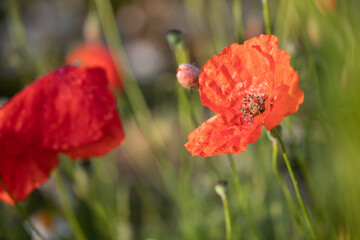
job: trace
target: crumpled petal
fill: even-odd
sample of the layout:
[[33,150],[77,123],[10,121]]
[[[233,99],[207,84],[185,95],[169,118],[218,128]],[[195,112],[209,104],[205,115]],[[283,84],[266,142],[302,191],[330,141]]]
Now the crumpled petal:
[[284,51],[278,49],[278,43],[279,39],[274,35],[267,35],[261,34],[260,36],[251,38],[252,39],[247,40],[244,42],[244,46],[247,48],[254,48],[261,49],[259,51],[272,56],[275,57],[278,53],[280,51]]
[[244,46],[251,49],[256,49],[263,54],[268,56],[274,60],[274,89],[272,95],[275,97],[272,109],[265,119],[264,124],[267,129],[270,130],[280,124],[283,118],[294,113],[298,110],[300,104],[302,104],[304,98],[304,94],[298,86],[299,80],[297,72],[290,66],[290,55],[283,50],[278,49],[278,38],[273,35],[260,35],[244,42]]
[[[73,159],[103,155],[122,143],[124,139],[124,134],[120,118],[117,112],[114,96],[108,86],[104,70],[100,68],[89,68],[69,66],[54,71],[38,79],[15,96],[0,109],[0,175],[17,201],[24,200],[26,196],[48,178],[50,172],[57,164],[57,153],[62,152],[70,155]],[[12,202],[0,187],[0,199],[10,203]]]
[[105,46],[101,44],[89,43],[85,44],[82,44],[73,49],[66,57],[65,64],[72,64],[76,62],[79,62],[81,66],[90,67],[101,67],[105,69],[107,78],[111,86],[118,89],[122,89],[122,78],[121,69],[118,69],[119,64],[116,63],[111,55],[109,49]]
[[268,94],[274,86],[273,80],[274,78],[269,61],[265,56],[255,49],[250,49],[246,48],[242,45],[237,44],[233,44],[224,49],[221,54],[213,56],[203,67],[199,79],[199,91],[202,104],[208,107],[213,111],[221,114],[236,113],[241,114],[240,109],[243,103],[243,99],[249,91],[253,93],[263,93]]
[[207,120],[191,133],[188,137],[189,142],[185,144],[188,151],[194,156],[198,155],[204,157],[225,153],[238,154],[246,150],[246,145],[255,142],[259,137],[261,133],[261,125],[254,125],[250,126],[246,123],[239,120],[236,115],[232,115],[238,120],[234,121],[229,121],[229,116],[221,115],[219,114]]

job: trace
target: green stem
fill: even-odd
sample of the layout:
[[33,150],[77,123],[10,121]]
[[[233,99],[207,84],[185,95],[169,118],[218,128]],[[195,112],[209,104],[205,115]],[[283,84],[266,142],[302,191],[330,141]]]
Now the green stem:
[[312,238],[312,239],[316,239],[315,231],[314,231],[308,212],[305,207],[299,190],[297,181],[294,174],[293,170],[289,162],[287,155],[285,146],[279,133],[276,128],[273,128],[271,131],[273,132],[279,141],[283,152],[283,156],[285,160],[286,165],[288,169],[295,191],[298,202],[300,206],[305,219],[307,225],[311,234]]
[[41,61],[39,56],[33,50],[30,46],[29,46],[25,27],[21,19],[20,5],[18,0],[9,1],[9,23],[13,25],[8,27],[13,30],[13,35],[15,43],[18,45],[23,52],[25,59],[24,59],[27,64],[33,64],[33,67],[35,67],[37,74],[41,74],[45,73],[48,68],[43,61]]
[[239,43],[243,41],[244,39],[244,34],[242,16],[242,0],[233,0],[232,4],[233,24],[235,37],[237,42]]
[[231,221],[229,208],[228,201],[226,195],[225,195],[221,197],[224,209],[225,220],[226,228],[226,240],[231,240]]
[[190,63],[190,60],[189,51],[187,47],[184,42],[182,42],[178,44],[174,47],[174,52],[175,58],[177,65],[180,65],[182,63]]
[[[190,112],[191,121],[197,126],[199,125],[196,118],[195,110],[193,104],[190,99],[189,93],[185,91],[187,90],[179,84],[178,83],[176,88],[177,92],[177,97],[178,103],[179,117],[182,121],[182,123],[185,127],[184,123],[187,118],[185,118]],[[177,67],[181,64],[184,63],[190,63],[189,51],[184,42],[182,40],[182,42],[176,45],[173,50],[175,60]]]
[[111,3],[109,0],[93,0],[98,14],[101,26],[102,26],[105,38],[110,47],[114,51],[112,56],[122,64],[122,68],[125,72],[127,81],[124,85],[125,87],[124,93],[128,103],[134,115],[135,120],[145,137],[151,144],[151,149],[154,154],[157,166],[161,175],[162,175],[166,186],[170,184],[169,178],[173,177],[174,170],[169,161],[166,161],[166,157],[163,150],[166,149],[166,145],[161,135],[161,131],[153,123],[150,128],[148,123],[153,121],[152,116],[140,87],[136,81],[123,47],[122,40],[117,27],[115,18]]
[[[189,95],[186,89],[179,84],[177,84],[176,89],[177,93],[178,111],[180,122],[183,128],[187,130],[188,125],[188,121],[190,121],[194,124],[194,126],[198,126],[199,124],[196,118],[195,110],[193,104],[190,99]],[[189,119],[189,114],[190,116],[190,120]]]
[[158,129],[154,129],[154,125],[149,128],[149,124],[152,120],[151,114],[144,97],[132,71],[123,47],[122,40],[119,33],[110,0],[94,0],[101,25],[103,29],[105,38],[113,52],[113,57],[121,62],[122,68],[125,71],[127,80],[125,84],[125,89],[124,93],[133,112],[137,123],[140,127],[148,139],[150,139],[152,143],[159,147],[167,149]]
[[231,168],[233,177],[233,179],[236,189],[238,197],[238,198],[241,208],[243,208],[244,212],[247,212],[248,210],[248,208],[246,204],[245,203],[243,191],[241,186],[240,183],[239,177],[235,166],[234,160],[231,154],[228,154],[228,158],[230,163]]
[[299,217],[296,210],[294,203],[288,188],[280,174],[277,167],[277,160],[278,146],[276,141],[273,141],[273,149],[272,162],[273,170],[280,184],[286,200],[289,207],[291,211],[295,217],[298,223],[299,223]]
[[[190,112],[190,121],[195,124],[195,127],[199,125],[197,121],[195,110],[193,105],[191,101],[189,92],[184,87],[179,84],[176,84],[178,111],[180,123],[186,130],[188,126],[189,114]],[[180,31],[172,31],[170,30],[167,34],[168,43],[173,52],[176,65],[177,69],[181,63],[190,63],[190,59],[189,50],[186,44]]]
[[72,228],[73,231],[76,239],[80,240],[84,240],[86,239],[85,235],[82,230],[79,223],[76,218],[71,206],[68,196],[66,188],[59,170],[57,169],[54,174],[55,181],[57,189],[59,194],[60,200],[65,216],[69,223]]
[[266,34],[272,34],[270,21],[270,17],[269,10],[268,1],[266,0],[262,0],[263,9],[263,13],[264,21],[266,29]]
[[30,227],[41,240],[46,240],[46,239],[38,230],[33,224],[26,212],[18,203],[15,199],[14,197],[6,186],[1,176],[0,177],[0,183],[3,189],[9,196],[15,205],[16,209],[20,212],[28,223]]
[[244,194],[241,186],[240,181],[233,158],[231,154],[228,154],[228,158],[230,163],[231,168],[233,177],[233,179],[237,193],[239,202],[241,207],[242,208],[244,213],[249,220],[252,234],[253,235],[253,239],[258,239],[258,237],[256,229],[251,215],[248,206],[245,201],[244,196]]

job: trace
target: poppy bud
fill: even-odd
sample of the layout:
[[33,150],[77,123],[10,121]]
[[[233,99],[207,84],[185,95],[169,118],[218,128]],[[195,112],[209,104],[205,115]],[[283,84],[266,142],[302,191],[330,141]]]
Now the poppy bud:
[[101,41],[101,37],[100,24],[98,18],[95,13],[90,12],[87,16],[83,27],[83,35],[86,43],[100,43]]
[[228,185],[227,181],[223,180],[219,180],[221,181],[218,181],[215,187],[215,192],[222,198],[226,197],[226,193],[227,183]]
[[190,64],[184,63],[182,64],[180,64],[178,69],[177,72],[177,76],[176,74],[179,83],[184,87],[189,89],[193,89],[198,88],[199,84],[199,77],[201,70],[196,67]]
[[180,30],[174,29],[170,29],[172,30],[168,30],[166,34],[167,41],[171,48],[175,48],[175,46],[181,43],[183,43],[182,34]]

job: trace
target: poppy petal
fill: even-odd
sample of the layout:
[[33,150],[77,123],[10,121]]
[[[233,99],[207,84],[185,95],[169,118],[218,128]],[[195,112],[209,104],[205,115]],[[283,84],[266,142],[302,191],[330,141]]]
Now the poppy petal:
[[188,137],[189,142],[185,144],[188,151],[194,156],[201,155],[199,156],[205,157],[224,153],[237,154],[246,150],[246,145],[255,142],[259,137],[261,133],[261,125],[251,125],[250,129],[248,124],[235,124],[228,121],[228,116],[221,115],[219,114],[209,119],[191,133]]
[[260,35],[244,42],[245,47],[257,49],[262,54],[271,56],[274,62],[274,88],[272,96],[276,96],[273,106],[270,112],[266,117],[264,123],[266,129],[270,130],[280,124],[283,118],[294,113],[298,110],[299,106],[303,102],[304,94],[298,86],[299,80],[298,73],[290,66],[290,55],[283,50],[278,49],[278,38],[273,35]]
[[[278,95],[274,102],[273,107],[270,112],[266,117],[264,121],[264,125],[268,131],[280,124],[283,118],[294,113],[298,111],[299,105],[303,103],[304,98],[304,94],[296,84],[289,86],[283,83],[278,90]],[[296,72],[289,78],[291,78],[298,82],[298,76]]]
[[233,44],[224,49],[221,54],[213,56],[203,67],[199,79],[199,88],[202,104],[209,107],[213,111],[222,114],[229,114],[227,113],[239,114],[243,103],[243,98],[249,93],[253,93],[257,94],[261,93],[268,94],[273,87],[273,71],[271,71],[271,65],[269,61],[265,56],[255,49],[250,49],[246,48],[242,45],[237,44]]
[[[115,100],[107,84],[104,72],[101,68],[85,68],[67,67],[53,72],[38,80],[37,84],[32,88],[35,92],[34,96],[41,96],[41,108],[42,112],[37,111],[40,116],[37,121],[41,121],[40,136],[41,142],[40,143],[43,147],[63,152],[75,151],[78,148],[86,148],[86,146],[101,142],[107,135],[107,129],[112,128],[118,132],[123,130],[116,111]],[[110,146],[119,145],[124,139],[124,134],[118,134]],[[99,149],[93,148],[88,148],[87,156],[101,155]],[[102,154],[108,153],[108,149],[103,149]],[[27,100],[35,100],[35,97]]]
[[113,118],[106,126],[103,130],[105,136],[97,141],[95,141],[90,143],[86,145],[71,149],[65,153],[69,155],[73,159],[80,158],[85,159],[92,156],[101,156],[107,153],[114,148],[121,144],[124,140],[124,132],[122,126],[121,121],[116,111],[113,114]]
[[[116,110],[115,100],[111,90],[109,89],[104,70],[100,68],[88,68],[69,66],[54,71],[45,76],[38,79],[15,96],[0,109],[0,174],[8,188],[18,201],[25,199],[27,195],[48,178],[50,172],[57,164],[57,153],[62,152],[70,154],[72,158],[103,155],[123,142],[124,136],[123,130],[119,116]],[[7,193],[0,188],[0,199],[12,204],[12,202]]]
[[272,56],[276,56],[278,51],[279,51],[278,46],[279,39],[274,35],[267,35],[261,34],[260,36],[251,38],[252,39],[247,40],[244,42],[244,46],[247,48],[256,48],[256,49],[260,48],[262,52],[263,52]]
[[[58,163],[57,157],[57,153],[54,151],[31,146],[31,143],[27,142],[17,136],[3,132],[0,135],[0,174],[6,186],[16,200],[19,201],[23,200],[34,190],[38,188],[41,184],[47,180],[52,169],[56,167]],[[14,203],[6,191],[0,186],[0,199],[3,201],[13,205]]]

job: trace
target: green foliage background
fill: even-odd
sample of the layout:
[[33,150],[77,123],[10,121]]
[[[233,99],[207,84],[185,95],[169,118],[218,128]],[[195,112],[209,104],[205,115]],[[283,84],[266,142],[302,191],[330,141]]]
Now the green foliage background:
[[[197,91],[188,92],[178,87],[175,75],[177,63],[167,45],[165,32],[154,31],[168,61],[173,62],[155,76],[147,76],[152,81],[140,82],[127,60],[127,50],[123,45],[132,38],[119,33],[113,14],[128,4],[146,5],[146,1],[120,1],[96,0],[81,2],[85,6],[81,16],[85,17],[88,9],[98,15],[104,34],[104,39],[122,61],[126,74],[126,89],[119,99],[119,106],[126,133],[126,142],[107,156],[87,162],[70,162],[66,156],[61,156],[61,165],[56,172],[65,182],[72,209],[87,239],[225,239],[225,227],[222,204],[214,189],[217,180],[229,180],[228,191],[233,239],[309,239],[310,235],[296,203],[299,221],[291,213],[272,168],[272,144],[265,132],[257,142],[248,146],[247,151],[234,157],[247,211],[239,202],[233,175],[226,155],[209,158],[191,157],[183,146],[187,135],[200,123],[212,115],[200,102]],[[279,0],[269,2],[271,26],[274,34],[280,38],[280,47],[290,53],[293,68],[298,71],[300,78],[300,87],[305,93],[305,100],[299,111],[282,122],[283,138],[318,239],[360,239],[360,160],[360,102],[358,97],[360,90],[360,22],[358,15],[360,2],[355,0],[337,1],[333,9],[330,0]],[[246,24],[250,19],[248,10],[253,10],[251,17],[263,22],[261,1],[243,1],[243,16],[238,18],[240,2],[220,0],[178,1],[172,0],[171,3],[181,6],[181,25],[175,21],[174,27],[184,29],[185,45],[180,51],[190,51],[190,62],[201,66],[212,56],[237,39],[241,42],[246,38],[251,37]],[[3,41],[0,80],[0,96],[9,98],[38,76],[60,66],[71,43],[48,43],[51,50],[40,52],[30,44],[25,13],[34,1],[12,1],[1,2],[1,32],[8,36],[11,44],[7,46]],[[35,192],[21,205],[31,215],[42,210],[64,218],[64,213],[52,178],[47,184],[51,186]],[[0,239],[31,239],[22,216],[12,207],[0,202]],[[279,170],[295,199],[291,182],[281,155],[278,155]],[[245,36],[240,30],[239,19],[245,24]],[[61,239],[75,239],[71,232]],[[158,0],[157,4],[167,6],[166,1]],[[82,39],[78,31],[73,38]]]

